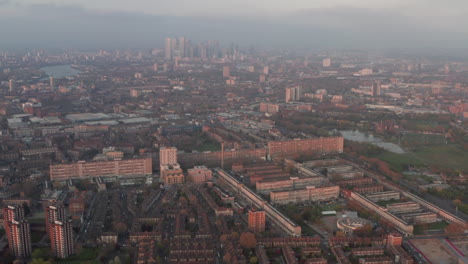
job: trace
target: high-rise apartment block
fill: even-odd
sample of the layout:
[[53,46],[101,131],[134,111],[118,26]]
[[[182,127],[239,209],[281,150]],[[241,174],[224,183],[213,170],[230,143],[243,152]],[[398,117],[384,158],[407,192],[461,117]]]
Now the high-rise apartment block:
[[72,230],[72,225],[71,220],[64,220],[62,221],[54,221],[50,226],[50,240],[52,253],[55,257],[63,259],[68,257],[74,254],[74,244]]
[[30,256],[32,250],[31,246],[30,227],[29,223],[25,220],[14,220],[8,223],[7,222],[8,227],[7,236],[9,245],[14,255],[14,256],[22,258]]
[[21,206],[16,206],[8,205],[10,206],[6,206],[3,211],[4,220],[4,224],[5,224],[10,221],[16,220],[20,220],[24,219],[25,215],[24,208]]
[[331,59],[329,58],[325,58],[324,60],[323,58],[322,65],[324,67],[331,67]]
[[229,78],[230,76],[230,70],[229,66],[224,66],[223,69],[223,77],[225,78]]
[[173,164],[177,163],[177,148],[173,147],[161,147],[160,150],[160,164],[163,165],[169,164]]
[[46,230],[50,237],[51,225],[56,221],[63,220],[67,219],[67,216],[65,208],[63,205],[51,205],[47,207],[46,208],[45,216],[46,218]]
[[184,177],[183,172],[180,166],[177,162],[177,149],[173,147],[161,147],[160,150],[160,176],[165,184],[176,184],[184,182]]
[[14,90],[14,80],[10,79],[9,82],[9,92],[13,92]]
[[52,253],[55,257],[60,258],[66,258],[74,253],[74,243],[72,233],[72,226],[71,222],[68,218],[65,207],[62,205],[51,205],[46,208],[45,216],[47,232],[49,236],[50,240]]
[[292,87],[286,88],[286,94],[285,99],[286,103],[287,103],[300,100],[302,96],[302,88],[299,86],[295,86],[297,87]]
[[21,206],[8,206],[3,209],[4,225],[5,229],[8,243],[11,250],[13,254],[17,257],[22,258],[30,256],[32,250],[31,245],[31,240],[30,227],[28,222],[23,218],[25,217],[24,208]]
[[249,210],[248,215],[248,227],[251,232],[257,233],[264,232],[265,230],[265,226],[266,214],[264,210],[258,210],[254,208],[253,208]]
[[380,96],[381,94],[381,85],[380,81],[377,81],[372,84],[372,96]]

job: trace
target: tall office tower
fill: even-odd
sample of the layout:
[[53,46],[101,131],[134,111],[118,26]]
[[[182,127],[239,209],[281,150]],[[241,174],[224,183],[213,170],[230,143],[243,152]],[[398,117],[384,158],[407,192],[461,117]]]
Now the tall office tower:
[[51,224],[50,237],[51,247],[52,253],[55,257],[63,259],[68,257],[74,254],[74,244],[72,232],[72,224],[70,219],[66,221],[56,221]]
[[50,237],[51,233],[51,228],[52,224],[56,221],[62,221],[68,218],[67,217],[67,216],[65,208],[63,205],[51,205],[46,207],[45,218],[46,216],[46,230]]
[[380,81],[377,81],[372,84],[372,96],[380,96],[381,94],[381,85]]
[[16,257],[28,257],[31,253],[31,244],[29,224],[28,222],[24,220],[25,214],[23,206],[8,206],[3,209],[4,225],[7,237],[8,243],[13,252]]
[[184,58],[185,56],[185,46],[186,42],[184,37],[179,37],[179,41],[178,46],[179,54],[177,55],[181,58]]
[[329,58],[325,58],[324,60],[323,58],[322,65],[324,67],[330,67],[331,65],[331,59]]
[[199,48],[199,57],[204,59],[207,58],[208,55],[206,54],[208,53],[207,48],[205,45],[200,45]]
[[51,75],[49,79],[50,83],[50,88],[53,89],[54,89],[54,77],[52,76]]
[[12,251],[14,256],[21,258],[27,257],[31,255],[32,248],[31,245],[31,236],[30,227],[29,223],[25,220],[14,220],[7,223],[8,227],[7,234],[8,242],[9,246]]
[[230,70],[229,66],[224,66],[223,69],[223,77],[227,78],[230,77]]
[[170,60],[172,57],[172,43],[171,38],[166,38],[165,41],[165,58],[166,60]]
[[265,231],[265,221],[266,217],[265,215],[265,211],[253,208],[249,210],[248,215],[248,227],[251,232],[258,233]]
[[263,73],[264,75],[268,75],[269,73],[269,67],[268,66],[264,66],[263,69]]
[[177,39],[175,38],[171,38],[171,59],[173,59],[178,55],[176,54],[177,48],[176,50],[177,46]]
[[176,164],[177,162],[177,148],[173,147],[161,147],[160,150],[160,165],[172,164]]
[[155,63],[153,65],[153,71],[156,72],[158,71],[158,65],[159,64]]
[[185,51],[185,56],[191,58],[195,57],[194,56],[194,48],[191,42],[192,41],[188,41],[186,42]]
[[9,92],[13,92],[14,90],[14,80],[10,79],[9,82]]

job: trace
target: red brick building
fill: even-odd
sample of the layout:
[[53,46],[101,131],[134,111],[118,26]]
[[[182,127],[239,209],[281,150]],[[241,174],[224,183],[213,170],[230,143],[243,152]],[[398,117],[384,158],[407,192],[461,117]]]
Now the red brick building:
[[266,216],[265,211],[252,208],[248,213],[248,226],[249,230],[255,233],[259,233],[265,231],[265,224]]
[[72,227],[71,220],[67,221],[55,221],[51,224],[50,229],[50,233],[51,249],[52,253],[55,257],[63,259],[68,257],[74,254],[74,244],[72,232]]
[[212,179],[212,171],[206,167],[204,166],[196,166],[192,169],[187,170],[188,174],[188,180],[195,183],[203,183]]
[[88,178],[102,176],[115,176],[138,175],[152,175],[152,158],[136,158],[134,159],[113,160],[107,161],[90,161],[92,162],[80,161],[69,164],[60,164],[50,165],[50,180],[65,180],[77,178]]
[[268,155],[275,157],[293,157],[298,156],[302,154],[314,154],[337,153],[343,153],[344,137],[328,137],[326,138],[304,139],[302,140],[298,139],[282,141],[268,141]]

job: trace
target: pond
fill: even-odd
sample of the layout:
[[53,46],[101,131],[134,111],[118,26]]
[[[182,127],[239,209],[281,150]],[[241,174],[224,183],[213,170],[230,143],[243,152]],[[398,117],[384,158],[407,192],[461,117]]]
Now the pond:
[[356,131],[349,130],[345,130],[347,131],[339,131],[343,137],[347,140],[359,142],[363,142],[372,144],[380,147],[383,148],[388,151],[395,153],[402,154],[406,152],[398,145],[393,143],[386,142],[379,138],[371,134],[362,133],[362,132],[355,130]]

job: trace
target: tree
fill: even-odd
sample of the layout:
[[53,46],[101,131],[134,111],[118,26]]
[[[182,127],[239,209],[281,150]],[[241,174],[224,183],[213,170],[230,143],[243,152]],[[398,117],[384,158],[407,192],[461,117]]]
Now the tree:
[[62,185],[60,182],[56,181],[55,180],[52,184],[54,189],[59,189],[63,186]]
[[226,253],[223,257],[223,261],[226,263],[231,263],[232,258],[230,254],[231,253]]
[[41,258],[37,259],[34,258],[30,263],[31,264],[52,264],[52,262],[48,260],[45,260]]
[[240,240],[239,240],[241,247],[248,249],[255,248],[256,244],[256,238],[254,234],[250,232],[243,232],[240,236]]
[[31,258],[34,259],[46,259],[50,254],[50,249],[48,248],[35,248],[31,254]]
[[114,223],[113,228],[115,232],[119,233],[123,233],[127,231],[127,225],[125,223],[121,222],[116,222],[118,223]]
[[228,235],[224,234],[220,236],[220,240],[223,244],[226,240],[227,242],[227,236]]
[[121,264],[121,260],[120,260],[119,256],[116,256],[112,262],[114,264]]
[[22,185],[22,189],[27,197],[30,197],[35,194],[38,193],[36,184],[30,181],[28,181],[23,184]]
[[31,212],[30,208],[26,202],[25,201],[22,205],[24,209],[25,215],[28,216]]
[[465,231],[463,226],[455,223],[452,223],[448,225],[446,229],[446,233],[451,234],[460,234],[464,232]]
[[366,236],[364,237],[371,236],[372,234],[372,226],[369,224],[367,224],[355,230],[354,231],[353,233],[357,236]]

